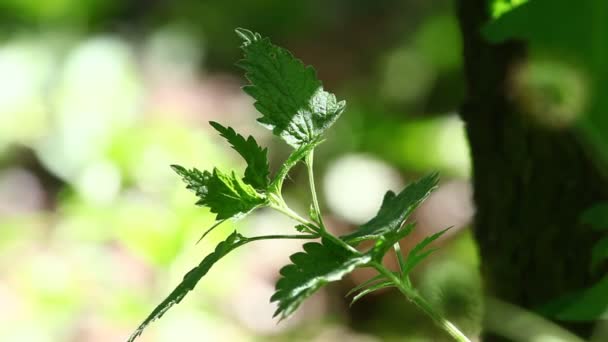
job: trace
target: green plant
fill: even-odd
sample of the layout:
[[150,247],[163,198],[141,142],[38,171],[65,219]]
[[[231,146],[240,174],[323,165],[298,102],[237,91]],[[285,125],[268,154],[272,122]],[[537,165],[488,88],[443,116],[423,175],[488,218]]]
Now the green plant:
[[[443,234],[445,230],[428,237],[412,249],[405,258],[400,251],[398,241],[408,235],[414,228],[414,224],[404,224],[410,214],[429,194],[437,185],[438,174],[431,174],[409,185],[398,194],[387,191],[377,215],[353,233],[338,237],[328,231],[323,221],[316,194],[313,170],[314,149],[322,142],[324,132],[335,122],[344,110],[345,103],[324,90],[312,67],[306,66],[284,49],[273,45],[269,39],[244,29],[236,29],[237,34],[243,39],[244,59],[239,62],[251,84],[244,87],[244,91],[255,99],[255,106],[263,116],[257,120],[295,149],[274,176],[270,178],[266,149],[259,146],[253,137],[244,138],[232,129],[214,122],[210,123],[248,163],[242,178],[233,172],[225,173],[216,168],[211,171],[201,171],[176,165],[172,166],[199,199],[197,204],[209,208],[218,221],[202,237],[227,219],[244,216],[258,208],[269,207],[280,212],[296,221],[298,234],[245,237],[235,231],[196,267],[186,274],[182,282],[144,321],[128,340],[133,341],[149,323],[160,317],[172,306],[184,298],[216,262],[233,250],[253,241],[276,239],[321,239],[303,244],[303,251],[290,256],[292,263],[282,268],[272,300],[278,304],[274,315],[284,319],[294,312],[303,301],[327,283],[337,281],[357,268],[368,267],[376,270],[379,274],[351,291],[354,295],[353,302],[380,288],[394,287],[426,313],[442,328],[458,341],[468,341],[467,337],[441,315],[415,290],[408,276],[411,270],[434,250],[425,248]],[[301,160],[305,162],[308,172],[312,202],[309,218],[302,217],[288,206],[282,196],[282,184],[289,171]],[[383,266],[382,259],[391,250],[398,254],[399,272],[393,272]],[[356,248],[363,240],[372,240],[375,244],[364,252]]]

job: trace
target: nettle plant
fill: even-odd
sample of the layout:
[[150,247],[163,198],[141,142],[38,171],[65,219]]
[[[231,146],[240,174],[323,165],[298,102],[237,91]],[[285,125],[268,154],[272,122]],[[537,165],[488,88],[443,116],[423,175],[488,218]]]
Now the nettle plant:
[[[227,219],[240,218],[261,207],[269,207],[293,219],[297,233],[282,235],[267,235],[247,237],[234,231],[194,268],[185,275],[182,281],[168,297],[158,305],[130,337],[128,341],[134,341],[151,322],[159,318],[169,309],[184,298],[219,260],[235,249],[254,241],[290,239],[317,240],[303,244],[303,251],[291,255],[289,264],[281,269],[275,292],[269,300],[278,304],[274,315],[284,319],[291,315],[302,302],[326,284],[338,281],[357,268],[374,268],[379,274],[350,291],[354,302],[374,291],[385,288],[394,287],[429,316],[438,325],[458,341],[468,341],[467,337],[454,325],[448,321],[419,294],[409,279],[410,271],[435,250],[426,247],[443,234],[444,230],[426,238],[404,256],[398,242],[412,232],[415,224],[404,224],[411,213],[437,187],[438,174],[431,174],[409,185],[397,194],[389,190],[384,197],[377,215],[350,234],[343,236],[333,235],[324,224],[315,189],[313,168],[314,150],[323,140],[324,133],[340,117],[345,107],[345,101],[337,101],[335,95],[325,91],[313,68],[305,65],[288,51],[272,44],[268,38],[244,29],[237,29],[236,33],[243,39],[244,59],[236,64],[246,71],[246,77],[251,83],[242,89],[255,99],[255,108],[263,115],[257,120],[295,149],[272,178],[270,174],[266,148],[260,147],[252,136],[246,138],[231,129],[215,122],[209,123],[245,160],[247,165],[242,178],[234,172],[224,172],[216,168],[211,171],[200,171],[196,168],[188,169],[178,165],[171,165],[198,198],[197,205],[206,207],[216,214],[216,223],[206,231],[203,237]],[[307,167],[312,202],[308,217],[303,217],[290,208],[282,197],[283,182],[291,169],[302,160]],[[391,251],[396,253],[399,269],[395,272],[388,269],[382,264],[383,257]],[[360,243],[367,240],[373,241],[373,247],[363,250],[357,248]]]

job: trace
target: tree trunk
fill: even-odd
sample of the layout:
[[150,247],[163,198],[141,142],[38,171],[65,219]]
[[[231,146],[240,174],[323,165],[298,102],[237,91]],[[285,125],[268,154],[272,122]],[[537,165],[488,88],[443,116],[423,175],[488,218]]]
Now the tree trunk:
[[[536,124],[527,118],[526,113],[509,98],[509,75],[515,65],[526,61],[526,42],[514,41],[493,45],[488,43],[481,37],[480,28],[489,19],[487,0],[459,0],[457,6],[464,45],[465,71],[467,83],[467,97],[460,113],[465,123],[472,154],[474,195],[476,207],[475,230],[481,261],[481,269],[487,294],[528,309],[532,309],[570,291],[586,287],[595,281],[589,272],[591,246],[598,239],[589,229],[578,224],[580,213],[606,196],[607,183],[583,148],[572,129],[556,129]],[[585,327],[574,327],[580,334],[585,335]],[[499,339],[487,336],[485,341]]]

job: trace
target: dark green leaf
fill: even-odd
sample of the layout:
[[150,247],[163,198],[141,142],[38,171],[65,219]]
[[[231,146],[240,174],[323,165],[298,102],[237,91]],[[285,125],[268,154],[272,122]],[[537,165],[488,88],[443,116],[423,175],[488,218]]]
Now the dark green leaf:
[[389,232],[398,230],[405,221],[417,206],[436,188],[438,180],[438,174],[434,173],[426,176],[420,180],[409,185],[405,188],[397,195],[390,190],[385,195],[378,214],[368,222],[364,224],[356,231],[341,238],[351,244],[355,244],[363,240],[379,238]]
[[230,127],[225,127],[218,123],[213,121],[209,124],[220,133],[244,159],[247,164],[244,174],[243,181],[260,191],[265,191],[268,187],[269,168],[267,156],[267,150],[259,146],[254,138],[250,135],[246,140],[242,135],[238,134]]
[[583,214],[581,218],[581,222],[588,224],[595,230],[599,231],[604,230],[608,230],[608,202],[601,202],[586,210]]
[[181,282],[162,303],[157,306],[130,337],[128,341],[131,342],[135,340],[151,322],[159,318],[174,305],[180,302],[186,295],[189,291],[193,290],[196,285],[215,263],[231,251],[248,242],[248,240],[234,231],[226,240],[217,245],[214,252],[205,257],[198,266],[193,269],[186,274]]
[[255,99],[255,107],[263,116],[257,120],[283,139],[292,146],[297,147],[317,139],[328,128],[335,122],[346,106],[344,101],[338,102],[333,94],[324,91],[322,84],[317,78],[313,68],[305,65],[288,51],[272,44],[268,38],[244,29],[236,29],[237,33],[243,40],[244,59],[237,64],[246,71],[246,77],[252,83],[242,89]]
[[245,183],[232,172],[231,174],[225,174],[215,168],[212,173],[206,171],[202,172],[195,168],[188,170],[178,165],[172,165],[173,170],[181,176],[186,184],[188,189],[192,190],[199,198],[197,205],[209,207],[212,213],[217,213],[216,220],[221,220],[245,214],[266,202],[265,196],[255,191],[253,187]]
[[271,302],[278,302],[278,307],[273,316],[280,315],[282,320],[294,312],[303,301],[327,283],[340,280],[357,267],[364,265],[371,260],[371,255],[364,255],[349,251],[329,240],[323,239],[321,243],[313,242],[303,244],[304,252],[298,252],[290,257],[292,263],[282,268],[280,272],[281,276],[276,285],[276,291],[271,298]]
[[404,265],[403,274],[408,274],[412,269],[429,255],[437,249],[424,250],[428,245],[437,239],[450,229],[451,227],[445,229],[425,238],[419,243],[409,252]]
[[[598,268],[602,262],[608,259],[608,237],[602,239],[597,243],[596,243],[592,249],[592,257],[591,266],[594,270]],[[608,292],[607,295],[608,297]]]

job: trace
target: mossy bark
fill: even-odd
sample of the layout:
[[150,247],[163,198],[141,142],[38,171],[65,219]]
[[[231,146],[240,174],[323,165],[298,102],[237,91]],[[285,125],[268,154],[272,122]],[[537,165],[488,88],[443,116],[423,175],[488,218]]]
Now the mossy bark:
[[[589,272],[590,250],[597,237],[588,228],[579,224],[580,213],[606,196],[607,183],[571,128],[556,129],[533,123],[511,98],[509,77],[514,67],[526,60],[526,43],[521,41],[511,41],[494,45],[486,43],[479,30],[489,18],[486,0],[461,0],[456,3],[463,38],[467,96],[460,115],[465,122],[472,155],[474,195],[476,210],[474,229],[481,260],[481,268],[486,290],[489,294],[524,308],[532,309],[567,292],[586,287],[596,280]],[[584,335],[586,327],[570,327]],[[496,337],[487,336],[485,341],[500,340]]]

